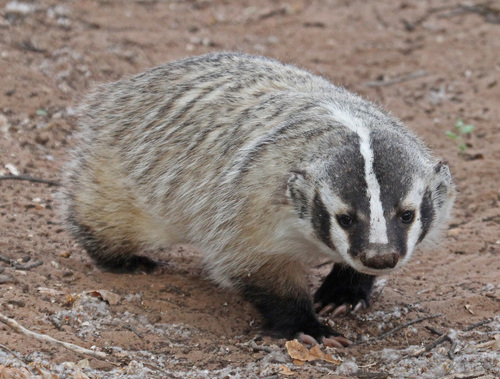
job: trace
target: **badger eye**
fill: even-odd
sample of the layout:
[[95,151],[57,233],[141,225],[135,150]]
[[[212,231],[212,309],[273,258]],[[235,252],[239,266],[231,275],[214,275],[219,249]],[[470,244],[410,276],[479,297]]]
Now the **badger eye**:
[[347,215],[343,214],[345,215],[339,215],[337,216],[337,220],[341,227],[345,228],[349,228],[354,222],[353,218],[351,216]]
[[413,222],[415,214],[415,212],[411,210],[410,210],[403,212],[400,217],[401,221],[406,224],[409,224]]

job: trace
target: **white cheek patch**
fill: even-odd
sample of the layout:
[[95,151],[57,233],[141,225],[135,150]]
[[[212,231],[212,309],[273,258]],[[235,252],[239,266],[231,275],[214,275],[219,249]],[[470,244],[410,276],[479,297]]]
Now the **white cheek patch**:
[[353,115],[345,110],[329,107],[334,118],[350,130],[358,135],[360,146],[360,151],[365,163],[364,167],[365,175],[365,180],[367,184],[367,194],[370,200],[370,220],[369,243],[388,244],[387,227],[380,196],[380,186],[375,174],[373,164],[374,156],[370,141],[370,131]]

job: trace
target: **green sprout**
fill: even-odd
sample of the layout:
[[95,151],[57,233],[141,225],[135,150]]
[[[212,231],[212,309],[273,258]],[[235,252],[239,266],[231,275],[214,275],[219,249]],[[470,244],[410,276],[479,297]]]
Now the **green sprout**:
[[37,108],[36,115],[39,116],[46,116],[48,114],[47,110],[43,109],[44,108],[39,108],[38,110]]
[[463,154],[467,148],[464,138],[466,135],[470,135],[475,128],[475,126],[471,124],[465,124],[460,117],[455,124],[455,131],[447,131],[446,134],[449,137],[457,141],[459,149],[461,154]]

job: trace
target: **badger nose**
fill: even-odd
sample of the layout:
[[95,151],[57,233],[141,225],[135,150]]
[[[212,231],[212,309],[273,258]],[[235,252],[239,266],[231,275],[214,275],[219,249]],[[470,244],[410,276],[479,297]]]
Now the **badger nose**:
[[368,258],[365,252],[360,255],[360,259],[363,264],[364,265],[371,268],[378,269],[394,268],[397,264],[399,259],[399,254],[397,253],[377,254]]

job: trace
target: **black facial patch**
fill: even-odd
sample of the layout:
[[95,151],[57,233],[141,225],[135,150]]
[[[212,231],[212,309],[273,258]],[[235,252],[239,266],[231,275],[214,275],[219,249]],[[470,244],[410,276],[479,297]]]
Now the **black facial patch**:
[[415,165],[414,160],[409,153],[406,145],[413,143],[404,136],[394,132],[387,136],[387,131],[372,130],[371,135],[371,144],[374,156],[373,168],[381,190],[381,199],[383,208],[387,213],[394,209],[406,196],[410,190],[412,185],[412,175],[418,174],[419,168]]
[[409,228],[411,224],[405,224],[401,222],[400,215],[398,214],[393,218],[387,221],[387,232],[390,243],[393,247],[400,255],[402,257],[406,256],[408,246],[407,243],[407,239]]
[[335,136],[336,142],[331,141],[330,145],[335,147],[328,150],[328,159],[331,163],[327,168],[328,181],[333,192],[343,200],[349,207],[351,212],[355,215],[358,211],[363,214],[369,215],[369,200],[367,197],[367,184],[365,179],[364,166],[364,159],[360,151],[360,147],[359,136],[346,128],[340,128]]
[[[348,215],[353,218],[354,222],[349,228],[344,230],[348,236],[350,249],[349,254],[354,257],[360,253],[368,243],[366,231],[369,226],[364,220],[369,219],[370,209],[369,199],[367,196],[367,184],[365,178],[365,164],[363,156],[361,154],[359,136],[355,133],[346,128],[339,128],[334,141],[329,141],[331,146],[335,147],[328,149],[328,159],[330,163],[326,168],[329,185],[333,194],[341,199],[348,207]],[[338,222],[337,217],[342,214],[331,215],[331,222]]]
[[319,239],[332,249],[335,249],[332,241],[330,235],[331,221],[331,217],[326,208],[318,192],[316,192],[313,201],[311,215],[313,228],[317,235]]
[[424,239],[428,232],[435,218],[436,212],[435,214],[434,206],[432,200],[432,193],[428,188],[424,195],[420,208],[420,214],[422,226],[422,230],[418,240],[418,244]]

